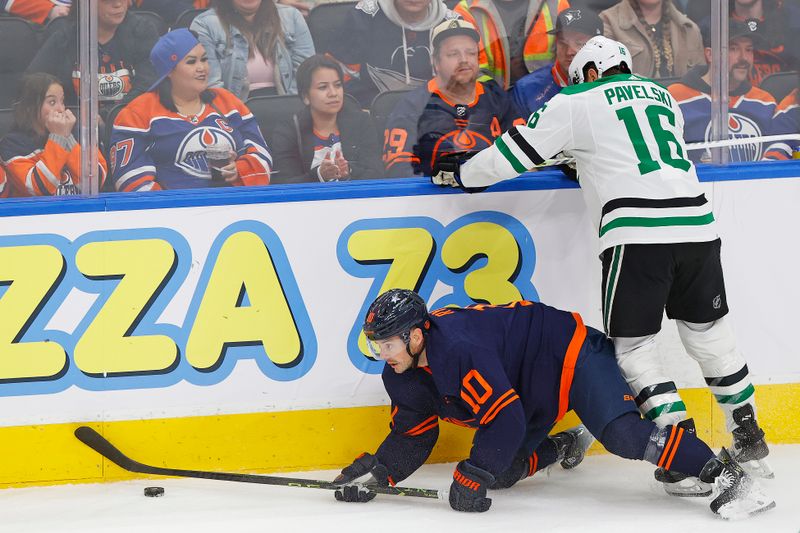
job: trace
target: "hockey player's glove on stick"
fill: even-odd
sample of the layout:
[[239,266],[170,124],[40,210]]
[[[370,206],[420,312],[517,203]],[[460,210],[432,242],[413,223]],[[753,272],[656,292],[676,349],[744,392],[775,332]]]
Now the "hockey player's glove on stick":
[[431,177],[431,181],[434,185],[456,187],[470,193],[483,191],[487,187],[480,187],[470,188],[463,185],[460,179],[460,166],[479,152],[472,151],[460,151],[442,154],[434,162]]
[[[172,476],[234,482],[253,483],[267,485],[271,485],[329,490],[340,490],[342,484],[319,480],[283,477],[266,475],[221,472],[179,469],[162,466],[149,465],[134,460],[124,454],[94,429],[87,426],[80,426],[75,431],[75,436],[82,442],[95,451],[125,470],[132,472],[155,475]],[[370,490],[377,493],[397,496],[418,497],[443,500],[447,498],[447,491],[432,489],[371,485]]]
[[454,477],[449,494],[449,503],[454,510],[468,512],[485,512],[491,507],[491,499],[486,497],[487,487],[495,483],[495,479],[492,474],[471,464],[466,460],[462,460],[456,467],[453,476]]
[[[334,480],[333,484],[342,484],[343,486],[335,491],[335,498],[339,501],[364,503],[373,499],[378,494],[362,484],[385,487],[389,485],[388,470],[384,465],[380,464],[375,456],[368,453],[363,453],[350,465],[344,468]],[[370,478],[366,480],[360,478],[371,474]]]

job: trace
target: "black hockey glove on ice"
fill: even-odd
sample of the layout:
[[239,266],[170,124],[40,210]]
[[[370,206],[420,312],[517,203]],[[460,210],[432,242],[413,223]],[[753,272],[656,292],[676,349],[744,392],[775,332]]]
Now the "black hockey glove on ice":
[[491,507],[491,499],[486,497],[488,486],[494,484],[495,480],[494,476],[490,473],[469,463],[468,460],[462,460],[456,467],[453,476],[454,480],[451,485],[449,495],[449,503],[454,510],[469,512],[485,512]]
[[373,474],[371,478],[366,480],[362,480],[362,482],[384,486],[388,486],[388,471],[384,465],[380,464],[374,455],[367,453],[363,453],[350,465],[344,468],[338,476],[334,479],[333,483],[341,483],[344,487],[335,491],[335,498],[339,501],[364,503],[373,499],[377,494],[362,485],[347,485],[358,479],[369,474]]
[[457,187],[466,192],[470,193],[483,191],[487,187],[477,187],[473,188],[465,187],[461,181],[460,176],[460,166],[479,152],[472,151],[460,151],[456,152],[446,153],[440,156],[434,161],[431,176],[431,181],[434,185]]

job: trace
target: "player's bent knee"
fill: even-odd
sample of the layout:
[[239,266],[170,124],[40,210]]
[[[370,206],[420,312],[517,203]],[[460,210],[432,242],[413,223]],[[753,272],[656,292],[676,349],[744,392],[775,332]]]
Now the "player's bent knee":
[[636,413],[630,412],[622,415],[606,425],[599,440],[609,452],[621,457],[629,459],[643,459],[654,425],[652,422],[643,419]]

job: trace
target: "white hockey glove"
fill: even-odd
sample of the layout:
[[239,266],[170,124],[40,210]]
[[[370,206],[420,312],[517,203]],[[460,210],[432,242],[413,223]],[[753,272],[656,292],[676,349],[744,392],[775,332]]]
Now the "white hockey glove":
[[432,170],[431,181],[434,185],[443,186],[457,187],[466,192],[478,192],[484,190],[486,187],[474,188],[465,187],[460,179],[460,166],[479,152],[472,151],[461,151],[457,152],[446,153],[440,156],[434,161]]

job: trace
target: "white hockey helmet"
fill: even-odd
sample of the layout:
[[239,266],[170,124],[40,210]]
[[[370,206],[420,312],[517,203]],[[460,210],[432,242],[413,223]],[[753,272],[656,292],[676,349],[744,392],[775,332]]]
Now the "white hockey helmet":
[[631,56],[626,46],[621,43],[603,36],[594,36],[578,52],[573,59],[569,67],[569,74],[572,85],[585,82],[583,70],[588,63],[594,63],[600,77],[602,77],[604,72],[610,68],[620,66],[623,62],[630,70],[631,64]]

